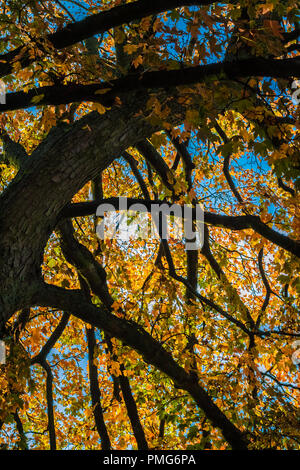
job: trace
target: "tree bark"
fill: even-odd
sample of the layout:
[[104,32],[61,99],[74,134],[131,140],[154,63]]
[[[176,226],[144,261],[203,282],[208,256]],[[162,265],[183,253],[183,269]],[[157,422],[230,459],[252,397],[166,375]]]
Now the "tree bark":
[[[159,125],[154,126],[138,112],[146,108],[148,93],[133,93],[121,96],[122,106],[114,106],[102,116],[94,111],[71,125],[61,125],[53,129],[45,139],[27,160],[5,192],[0,196],[0,283],[1,287],[0,302],[0,332],[6,320],[17,310],[29,306],[36,287],[35,283],[40,277],[40,267],[42,263],[44,248],[50,235],[58,222],[60,212],[78,191],[89,181],[95,177],[128,147],[135,144],[159,129]],[[182,117],[182,110],[174,99],[172,118],[174,126]]]

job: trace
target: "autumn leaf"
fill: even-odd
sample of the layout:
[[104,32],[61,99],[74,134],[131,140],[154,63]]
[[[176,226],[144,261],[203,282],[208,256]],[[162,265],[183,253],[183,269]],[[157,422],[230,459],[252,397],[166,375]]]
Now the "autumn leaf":
[[31,99],[31,103],[36,104],[37,104],[41,101],[43,100],[45,95],[43,94],[35,96]]

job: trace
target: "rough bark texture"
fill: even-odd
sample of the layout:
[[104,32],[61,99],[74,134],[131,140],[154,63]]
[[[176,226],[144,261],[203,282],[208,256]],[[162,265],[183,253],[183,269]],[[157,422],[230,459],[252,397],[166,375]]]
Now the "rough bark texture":
[[157,129],[136,113],[146,107],[147,93],[133,93],[126,97],[121,97],[122,107],[115,106],[103,116],[94,111],[72,125],[61,125],[50,132],[48,137],[33,153],[0,199],[1,210],[0,221],[0,282],[2,287],[0,301],[0,326],[4,323],[14,311],[30,305],[34,287],[34,281],[40,277],[40,268],[44,248],[51,233],[55,227],[60,213],[76,192],[103,170],[125,149],[150,135]]

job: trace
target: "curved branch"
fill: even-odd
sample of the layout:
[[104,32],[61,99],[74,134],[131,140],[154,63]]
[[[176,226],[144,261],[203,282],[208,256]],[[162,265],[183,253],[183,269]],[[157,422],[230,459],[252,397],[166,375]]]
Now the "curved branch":
[[82,320],[96,327],[104,330],[141,354],[146,362],[157,368],[172,379],[176,387],[186,390],[194,399],[197,404],[204,412],[213,425],[221,429],[225,439],[229,442],[233,449],[247,449],[247,444],[245,438],[240,431],[236,427],[225,415],[212,400],[209,395],[200,384],[195,382],[191,377],[153,337],[134,322],[119,318],[109,313],[94,306],[86,301],[81,291],[70,291],[54,286],[44,284],[40,284],[38,291],[35,297],[35,305],[48,306],[70,312]]
[[[89,291],[89,287],[101,299],[109,312],[111,306],[114,301],[110,295],[106,281],[106,275],[105,271],[87,248],[75,239],[73,227],[71,221],[66,221],[60,224],[61,240],[62,251],[67,260],[76,268],[79,274],[81,286],[88,301],[90,302]],[[89,353],[90,384],[95,420],[101,439],[103,449],[110,449],[111,446],[103,417],[101,402],[101,396],[98,384],[98,376],[97,369],[90,358],[90,353],[95,347],[94,331],[87,330]],[[121,374],[118,378],[122,391],[124,400],[132,427],[138,446],[139,450],[143,450],[148,449],[146,438],[139,418],[137,408],[131,390],[130,384],[128,379],[123,373],[125,369],[122,363],[120,364]],[[105,338],[111,352],[112,347],[109,335],[106,333]]]
[[147,450],[149,449],[145,434],[140,419],[136,403],[132,393],[129,380],[127,376],[123,373],[125,369],[122,363],[120,367],[121,371],[121,375],[119,377],[119,381],[123,396],[127,411],[138,447],[139,450]]
[[[59,50],[73,45],[85,39],[104,32],[121,25],[127,23],[182,6],[207,5],[214,3],[214,0],[150,0],[139,0],[132,3],[117,6],[110,9],[87,17],[80,21],[73,22],[49,35],[36,41],[40,45],[40,49],[44,52],[44,48],[45,40],[49,42],[50,46]],[[13,70],[14,63],[19,62],[22,68],[26,67],[35,62],[36,58],[30,51],[30,46],[21,46],[0,56],[0,77],[10,74]],[[233,1],[222,3],[235,3]]]
[[65,313],[64,312],[60,321],[51,335],[39,353],[31,359],[31,364],[40,363],[44,361],[47,357],[51,350],[55,345],[55,344],[61,336],[65,329],[69,320],[71,314]]
[[278,185],[280,188],[289,193],[293,198],[295,195],[295,190],[286,184],[284,182],[281,177],[278,177],[277,179]]
[[122,155],[129,165],[141,189],[144,198],[149,199],[151,198],[146,184],[137,166],[137,162],[136,162],[135,158],[126,151],[122,153]]
[[256,327],[259,328],[262,318],[262,316],[266,310],[269,303],[270,298],[272,291],[265,273],[263,265],[263,248],[262,248],[259,253],[258,258],[258,264],[261,277],[266,290],[266,293],[265,298],[263,304],[261,308],[261,311],[256,321]]
[[188,150],[186,142],[181,142],[178,137],[174,138],[171,132],[167,131],[167,134],[177,151],[177,155],[173,165],[172,170],[175,171],[178,164],[178,155],[182,158],[185,174],[188,190],[192,189],[192,170],[196,167],[194,163],[191,155]]
[[169,269],[169,275],[175,280],[182,283],[186,287],[189,292],[189,296],[190,294],[199,300],[204,304],[210,307],[239,328],[248,335],[250,335],[250,331],[248,330],[247,326],[237,319],[228,313],[221,307],[213,301],[203,296],[189,284],[188,280],[181,276],[177,274],[175,268],[171,254],[168,244],[166,240],[162,240],[161,242],[163,246],[165,255],[168,263]]
[[[273,243],[300,258],[300,243],[285,235],[278,232],[262,222],[258,216],[248,215],[233,216],[223,215],[206,211],[204,213],[204,221],[208,224],[233,230],[239,230],[252,229]],[[108,203],[117,208],[119,207],[119,199],[113,197],[104,200],[89,202],[69,204],[63,209],[60,215],[60,218],[74,217],[91,215],[95,214],[98,206],[103,203]],[[152,204],[160,204],[163,202],[159,200],[149,200],[128,198],[128,205],[137,203],[145,206],[145,210],[151,211]],[[164,200],[164,204],[172,205]],[[195,218],[197,215],[195,210],[195,212]]]
[[175,179],[172,170],[168,166],[163,158],[156,149],[149,141],[145,139],[144,141],[138,142],[135,146],[140,153],[141,153],[151,166],[157,173],[166,187],[171,190],[175,189],[174,188]]
[[50,444],[50,450],[56,450],[56,440],[55,421],[54,414],[53,391],[53,376],[51,368],[47,360],[47,356],[50,352],[53,347],[62,334],[69,320],[70,314],[64,313],[59,323],[46,343],[38,354],[31,359],[31,365],[38,364],[45,370],[46,374],[46,396],[47,402],[48,424],[48,428]]
[[[223,172],[227,182],[233,194],[237,200],[239,204],[243,204],[243,199],[238,190],[232,178],[229,168],[231,156],[229,152],[224,158],[223,167]],[[224,142],[226,144],[230,142],[226,134],[217,121],[215,123],[215,127],[218,133]]]
[[21,448],[25,448],[25,450],[28,450],[28,447],[26,435],[24,432],[24,430],[23,425],[18,413],[18,410],[16,410],[14,414],[14,420],[16,424],[17,429],[20,437]]
[[101,403],[101,394],[98,381],[98,372],[97,367],[94,363],[94,352],[96,345],[96,341],[94,328],[86,328],[86,332],[88,347],[88,358],[89,370],[90,388],[92,403],[93,411],[95,422],[101,441],[101,446],[102,450],[111,450],[111,444],[106,425],[104,420],[103,411]]
[[[183,68],[176,70],[151,71],[141,74],[130,74],[125,77],[107,82],[97,83],[86,85],[75,84],[46,86],[29,90],[25,93],[21,91],[7,94],[5,104],[0,104],[0,111],[23,109],[37,105],[55,105],[86,101],[98,102],[107,107],[111,107],[117,97],[123,93],[139,90],[163,89],[167,90],[182,85],[192,85],[223,74],[229,79],[255,76],[277,78],[300,78],[300,62],[299,58],[287,59],[266,59],[257,57],[252,59],[239,60],[235,62],[222,62]],[[101,95],[101,90],[109,90]]]
[[47,360],[43,358],[44,359],[36,359],[32,360],[31,364],[38,364],[45,370],[46,374],[46,399],[47,403],[48,425],[48,429],[50,446],[50,450],[56,450],[56,438],[55,423],[54,412],[53,389],[53,376],[51,368]]

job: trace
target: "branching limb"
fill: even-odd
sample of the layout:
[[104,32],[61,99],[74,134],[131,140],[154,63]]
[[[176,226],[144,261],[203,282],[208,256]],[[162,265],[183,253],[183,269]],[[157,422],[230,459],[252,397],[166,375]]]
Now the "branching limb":
[[[179,155],[182,159],[185,171],[187,185],[189,191],[192,187],[192,170],[195,169],[195,165],[191,156],[188,150],[186,142],[181,142],[178,137],[174,138],[170,132],[167,132],[168,135],[177,151],[177,155]],[[173,171],[175,165],[173,165]]]
[[278,185],[279,187],[290,194],[294,197],[295,195],[295,190],[286,184],[284,182],[281,177],[278,177],[277,179]]
[[[225,73],[229,80],[252,76],[278,78],[300,78],[300,62],[298,58],[286,59],[265,59],[257,57],[233,62],[221,62],[189,67],[177,70],[150,71],[143,74],[137,73],[128,75],[122,78],[106,82],[83,85],[74,83],[63,85],[44,86],[31,89],[26,93],[21,91],[6,94],[6,104],[1,105],[1,112],[27,108],[33,106],[33,101],[37,96],[41,97],[38,103],[40,105],[56,105],[87,101],[98,102],[107,107],[114,106],[115,98],[131,92],[158,89],[168,90],[180,86],[202,83],[208,79]],[[102,90],[109,90],[102,94],[98,94]]]
[[169,274],[173,279],[182,283],[189,291],[193,296],[199,300],[204,304],[208,306],[217,312],[222,316],[241,329],[245,333],[249,336],[250,332],[246,325],[245,325],[240,321],[231,315],[226,312],[223,308],[218,305],[213,301],[203,296],[195,290],[193,288],[188,282],[185,278],[177,274],[170,251],[168,245],[164,239],[162,242],[169,269]]
[[19,416],[18,410],[16,410],[14,414],[14,420],[16,424],[17,429],[20,437],[20,445],[21,449],[29,450],[28,449],[28,445],[26,435],[24,431],[23,425],[21,420]]
[[[111,450],[111,443],[107,428],[104,419],[103,410],[101,400],[101,394],[99,386],[98,370],[94,360],[94,356],[96,348],[96,340],[94,327],[86,327],[86,333],[88,348],[88,364],[89,376],[90,392],[91,396],[93,413],[96,426],[101,442],[101,446],[102,450]],[[79,279],[82,292],[88,303],[91,303],[89,288],[85,280],[79,275]]]
[[[234,230],[244,230],[250,228],[273,243],[282,248],[299,257],[300,257],[300,243],[287,236],[282,234],[271,228],[266,224],[261,221],[259,217],[248,214],[239,216],[230,216],[204,211],[204,221],[208,224]],[[109,198],[100,201],[72,204],[68,204],[63,210],[60,215],[61,218],[65,218],[91,215],[95,213],[99,205],[106,202],[118,208],[119,202],[118,198]],[[137,203],[145,206],[146,210],[150,212],[153,204],[161,204],[162,201],[158,200],[151,200],[128,198],[128,203],[133,204]],[[165,205],[169,203],[164,201]]]
[[173,190],[174,182],[175,184],[175,179],[171,169],[167,165],[164,160],[155,148],[149,141],[145,139],[136,145],[137,150],[141,153],[152,167],[157,173],[166,187],[171,190]]
[[[214,256],[211,250],[209,240],[209,230],[206,224],[204,227],[204,242],[202,247],[201,252],[205,257],[214,271],[217,275],[219,279],[222,283],[230,298],[234,301],[246,320],[247,327],[250,331],[255,329],[255,324],[248,309],[238,294],[236,290],[232,287],[225,274],[221,267]],[[249,332],[250,336],[252,334]]]
[[144,198],[149,199],[151,199],[147,186],[137,166],[137,163],[133,156],[131,155],[126,151],[122,155],[125,160],[126,160],[130,167],[140,187]]
[[[87,17],[80,21],[69,23],[65,28],[61,28],[54,33],[48,35],[47,39],[52,47],[59,50],[68,47],[97,34],[99,34],[126,23],[159,13],[182,6],[195,5],[208,5],[213,3],[213,0],[153,0],[150,2],[147,0],[140,0],[135,2],[114,7],[110,9]],[[34,56],[29,48],[21,46],[0,56],[0,77],[10,74],[13,70],[14,63],[18,60],[22,68],[26,67],[35,62],[40,55]],[[42,41],[37,40],[35,45],[41,43],[40,49],[44,52],[43,44],[45,41],[44,37]]]
[[94,363],[94,353],[96,345],[95,331],[93,327],[91,328],[86,328],[86,332],[88,347],[89,381],[90,379],[90,390],[92,402],[93,411],[96,427],[100,437],[101,441],[101,446],[102,450],[111,450],[111,444],[109,436],[106,425],[104,420],[103,411],[101,403],[101,394],[99,386],[98,377],[98,372],[97,367]]
[[234,449],[243,449],[247,448],[245,438],[241,433],[215,404],[212,400],[207,392],[203,389],[199,383],[195,383],[187,372],[175,362],[171,355],[153,338],[135,322],[119,318],[109,313],[104,309],[101,310],[92,304],[87,303],[81,291],[70,291],[54,286],[42,284],[36,294],[35,304],[43,306],[51,306],[58,309],[70,312],[82,320],[96,327],[104,330],[121,341],[134,349],[143,356],[144,360],[158,369],[167,375],[173,380],[176,387],[186,390],[194,399],[199,407],[203,409],[208,418],[212,421],[213,425],[220,428],[225,438]]
[[[225,156],[223,164],[223,172],[227,182],[232,192],[237,200],[239,204],[243,204],[243,199],[238,190],[232,178],[229,170],[230,160],[230,153],[229,153]],[[229,143],[230,141],[226,134],[217,121],[215,121],[215,128],[225,144]]]
[[54,414],[53,391],[53,374],[50,366],[47,360],[47,357],[51,350],[62,334],[69,320],[70,314],[64,313],[59,323],[46,343],[39,353],[31,359],[31,365],[38,364],[45,370],[46,374],[46,397],[47,403],[48,423],[48,427],[50,446],[50,450],[56,450],[56,440],[55,421]]
[[[97,261],[87,248],[76,240],[74,234],[74,230],[71,222],[69,221],[60,224],[61,242],[62,249],[64,254],[67,259],[78,271],[85,295],[87,298],[89,288],[98,296],[103,303],[108,312],[114,300],[109,293],[106,281],[106,274],[104,269]],[[128,379],[123,373],[125,368],[121,362],[120,367],[123,374],[118,378],[120,384],[128,414],[139,449],[147,449],[148,447],[144,432],[139,418],[137,408],[131,390],[130,384]],[[100,391],[96,382],[97,369],[95,370],[90,362],[91,386],[91,390],[93,399],[94,415],[98,430],[101,437],[102,448],[109,449],[109,440],[104,421],[100,400]],[[110,342],[109,335],[106,331],[105,336],[109,346]],[[88,338],[91,346],[93,338]],[[87,329],[87,335],[91,333]]]
[[261,308],[261,311],[256,321],[256,327],[259,328],[261,323],[262,317],[268,306],[270,298],[272,291],[264,270],[263,263],[263,248],[262,248],[259,253],[258,258],[258,264],[260,273],[266,292],[265,298],[263,304]]
[[53,332],[41,350],[37,355],[32,358],[31,362],[32,364],[39,363],[40,363],[47,359],[47,357],[63,333],[68,323],[70,317],[70,313],[63,313],[61,319]]
[[87,283],[92,291],[96,293],[101,299],[104,304],[107,308],[111,307],[113,300],[109,294],[106,283],[106,273],[102,266],[97,262],[91,252],[83,245],[77,241],[74,235],[74,229],[72,223],[69,221],[65,221],[59,225],[61,237],[61,245],[63,253],[67,261],[77,269],[80,275]]
[[54,414],[53,391],[53,374],[50,366],[48,362],[45,358],[37,359],[33,358],[30,364],[39,364],[45,370],[46,374],[46,398],[47,404],[48,424],[48,428],[50,446],[50,450],[56,450],[56,442],[55,419]]

